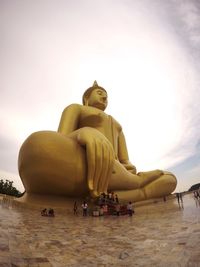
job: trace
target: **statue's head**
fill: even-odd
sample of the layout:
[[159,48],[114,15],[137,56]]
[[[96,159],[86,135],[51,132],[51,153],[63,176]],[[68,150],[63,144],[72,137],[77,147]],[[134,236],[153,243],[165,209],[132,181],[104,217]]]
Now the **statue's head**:
[[95,107],[104,111],[106,109],[107,105],[107,94],[106,90],[102,87],[99,86],[95,80],[93,86],[87,89],[84,93],[82,99],[83,105],[88,106],[90,106]]

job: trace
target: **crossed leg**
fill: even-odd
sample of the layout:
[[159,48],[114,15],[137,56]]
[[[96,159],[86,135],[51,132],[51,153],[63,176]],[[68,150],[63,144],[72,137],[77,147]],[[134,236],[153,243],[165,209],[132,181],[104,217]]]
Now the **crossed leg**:
[[151,171],[147,172],[142,172],[136,175],[131,173],[126,170],[124,166],[117,161],[115,161],[114,167],[109,184],[108,189],[117,193],[119,197],[123,200],[130,201],[139,201],[152,198],[160,197],[168,195],[173,192],[175,188],[177,183],[176,178],[173,174],[169,172],[165,172],[158,170]]

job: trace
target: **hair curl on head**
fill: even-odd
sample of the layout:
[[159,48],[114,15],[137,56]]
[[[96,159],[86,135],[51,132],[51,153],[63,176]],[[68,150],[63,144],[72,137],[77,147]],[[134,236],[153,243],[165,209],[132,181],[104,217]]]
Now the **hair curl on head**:
[[87,104],[86,103],[87,98],[88,99],[91,94],[93,90],[98,89],[104,90],[107,94],[107,91],[102,87],[101,87],[98,85],[96,80],[95,80],[92,87],[90,87],[85,91],[83,95],[82,100],[83,105]]

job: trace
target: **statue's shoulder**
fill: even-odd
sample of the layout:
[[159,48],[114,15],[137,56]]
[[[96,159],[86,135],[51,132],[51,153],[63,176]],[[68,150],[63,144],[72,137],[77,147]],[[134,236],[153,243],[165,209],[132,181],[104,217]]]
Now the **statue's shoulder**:
[[72,104],[68,105],[70,106],[64,107],[66,108],[62,111],[65,112],[70,110],[74,111],[78,111],[82,109],[83,105],[78,104],[74,103]]
[[118,121],[110,115],[109,115],[112,119],[113,123],[117,129],[118,131],[122,131],[122,127]]

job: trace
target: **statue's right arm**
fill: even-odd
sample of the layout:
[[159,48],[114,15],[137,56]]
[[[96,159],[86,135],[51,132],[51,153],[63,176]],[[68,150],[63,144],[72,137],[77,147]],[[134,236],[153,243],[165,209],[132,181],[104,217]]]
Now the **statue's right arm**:
[[111,144],[108,140],[101,132],[94,128],[90,127],[84,127],[75,131],[67,136],[72,139],[77,141],[81,146],[85,147],[86,151],[87,165],[88,169],[87,174],[87,184],[92,196],[96,197],[103,192],[107,192],[108,185],[111,175],[113,169],[114,157],[114,152],[113,148]]
[[61,133],[65,135],[67,135],[78,129],[79,116],[80,116],[81,109],[81,105],[77,104],[72,104],[70,105],[64,109],[64,110],[61,117],[60,123],[58,128],[58,132]]
[[113,168],[114,160],[114,152],[113,148],[111,144],[105,136],[99,131],[93,128],[89,127],[85,127],[78,130],[77,141],[82,145],[86,147],[86,151],[88,168],[87,179],[88,187],[90,191],[92,196],[97,196],[103,192],[107,192],[109,182]]
[[97,196],[102,192],[106,192],[108,187],[109,178],[110,178],[114,161],[114,153],[112,145],[104,135],[94,128],[90,127],[85,127],[79,128],[80,117],[82,110],[84,107],[80,105],[76,104],[72,104],[65,109],[62,114],[59,127],[58,132],[63,134],[75,140],[82,146],[86,148],[87,165],[88,165],[87,181],[88,187],[92,195]]
[[118,157],[121,164],[130,172],[134,174],[136,174],[137,171],[136,168],[129,160],[128,152],[126,144],[125,137],[122,131],[121,131],[119,135],[118,142]]

